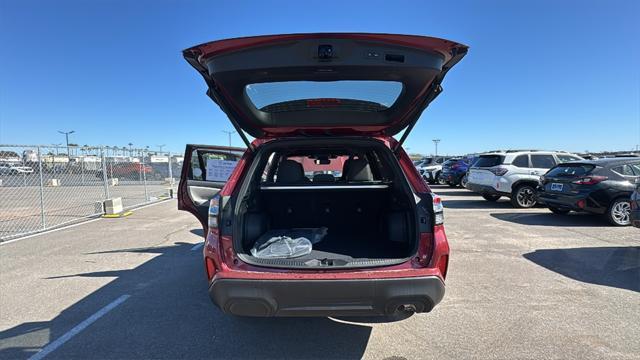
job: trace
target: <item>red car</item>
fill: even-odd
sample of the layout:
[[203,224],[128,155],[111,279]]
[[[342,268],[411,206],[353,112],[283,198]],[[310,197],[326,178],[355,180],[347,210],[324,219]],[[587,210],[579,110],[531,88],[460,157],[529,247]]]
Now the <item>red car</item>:
[[[197,217],[205,231],[204,262],[211,300],[226,313],[251,316],[303,316],[384,315],[430,311],[443,298],[450,251],[443,225],[443,205],[428,187],[401,146],[426,106],[442,91],[441,84],[446,73],[468,52],[465,45],[430,37],[385,34],[333,33],[265,36],[214,41],[184,50],[184,58],[198,71],[208,85],[208,94],[227,115],[247,146],[243,153],[215,146],[187,145],[177,205]],[[392,137],[405,129],[399,141]],[[319,165],[331,170],[318,171]],[[249,143],[246,134],[256,139]]]

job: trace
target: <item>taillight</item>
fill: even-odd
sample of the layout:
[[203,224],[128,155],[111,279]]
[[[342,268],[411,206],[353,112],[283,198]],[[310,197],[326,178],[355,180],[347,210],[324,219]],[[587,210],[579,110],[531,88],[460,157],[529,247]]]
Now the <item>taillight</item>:
[[207,274],[207,279],[210,280],[212,279],[216,272],[215,264],[214,263],[212,259],[208,257],[206,257],[205,260],[205,267]]
[[221,196],[217,195],[210,200],[210,203],[208,213],[208,229],[214,229],[218,228],[219,224],[220,206],[220,202]]
[[437,225],[442,225],[444,222],[444,208],[442,203],[442,199],[438,196],[434,194],[433,195],[433,202],[434,220],[434,224]]
[[495,175],[497,176],[501,176],[505,175],[508,171],[508,169],[503,167],[495,167],[497,168],[493,168],[487,169]]
[[603,181],[608,179],[608,177],[604,176],[590,176],[588,177],[581,178],[579,179],[571,182],[574,184],[585,185],[592,185],[597,184]]
[[440,257],[437,264],[437,268],[438,268],[442,276],[443,280],[447,278],[446,277],[448,266],[448,255],[444,255]]
[[577,201],[576,206],[579,208],[584,209],[586,205],[586,201],[584,199],[580,199],[582,200]]

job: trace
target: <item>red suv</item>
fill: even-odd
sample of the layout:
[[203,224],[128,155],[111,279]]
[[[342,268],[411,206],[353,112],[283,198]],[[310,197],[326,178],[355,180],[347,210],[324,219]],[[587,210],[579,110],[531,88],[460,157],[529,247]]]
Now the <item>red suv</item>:
[[[205,230],[204,262],[211,300],[225,312],[237,315],[275,316],[391,315],[400,312],[428,312],[443,299],[450,250],[445,235],[441,200],[428,187],[401,146],[426,106],[442,91],[441,84],[446,73],[467,53],[467,46],[431,37],[381,34],[338,33],[264,36],[214,41],[184,50],[184,58],[198,71],[208,85],[208,95],[226,113],[248,148],[235,149],[187,144],[179,189],[179,209],[188,211],[198,218]],[[392,138],[404,129],[400,141]],[[256,139],[248,142],[247,134]]]

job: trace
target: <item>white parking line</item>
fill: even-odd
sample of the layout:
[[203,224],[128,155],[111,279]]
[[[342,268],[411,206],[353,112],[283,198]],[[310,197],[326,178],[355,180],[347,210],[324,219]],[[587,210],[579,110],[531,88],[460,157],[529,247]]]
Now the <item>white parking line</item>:
[[205,243],[201,243],[197,244],[191,248],[191,251],[195,251],[202,247],[204,244]]
[[95,313],[83,321],[54,341],[48,344],[37,353],[30,357],[29,360],[38,360],[42,359],[68,341],[103,316],[128,299],[131,295],[123,295],[118,298]]

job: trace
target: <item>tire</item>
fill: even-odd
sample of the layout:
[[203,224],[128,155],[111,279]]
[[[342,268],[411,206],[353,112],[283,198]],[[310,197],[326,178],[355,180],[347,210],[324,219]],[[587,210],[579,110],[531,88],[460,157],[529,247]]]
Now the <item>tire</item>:
[[481,196],[486,200],[492,202],[496,202],[502,196],[496,195],[485,194]]
[[468,180],[467,175],[464,175],[461,179],[459,184],[462,188],[466,188],[466,187]]
[[517,187],[512,193],[511,200],[513,207],[518,208],[531,208],[535,206],[537,202],[536,198],[535,189],[534,187],[528,184],[522,184]]
[[607,211],[606,216],[608,220],[612,225],[617,226],[627,226],[631,224],[630,217],[630,213],[631,205],[629,200],[622,198],[618,198],[613,201],[609,207]]
[[564,215],[568,214],[571,210],[569,209],[553,207],[549,207],[549,210],[555,214]]
[[446,183],[442,177],[441,179],[441,174],[442,173],[438,172],[435,177],[436,183],[440,185],[445,185]]

